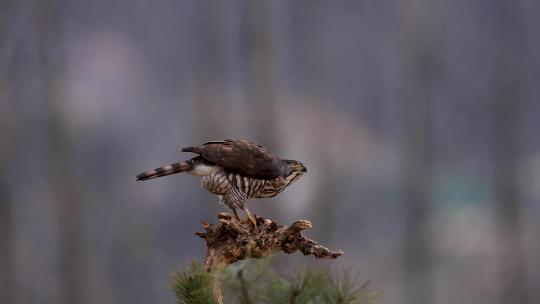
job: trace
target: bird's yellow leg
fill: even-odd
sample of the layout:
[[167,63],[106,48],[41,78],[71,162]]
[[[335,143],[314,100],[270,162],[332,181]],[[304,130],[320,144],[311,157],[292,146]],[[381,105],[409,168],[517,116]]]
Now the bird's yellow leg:
[[246,206],[244,206],[243,209],[246,214],[252,223],[255,229],[257,230],[257,226],[255,218],[252,216],[250,212]]
[[240,219],[241,220],[237,211],[236,208],[230,208],[233,210],[236,221],[237,219],[240,223]]

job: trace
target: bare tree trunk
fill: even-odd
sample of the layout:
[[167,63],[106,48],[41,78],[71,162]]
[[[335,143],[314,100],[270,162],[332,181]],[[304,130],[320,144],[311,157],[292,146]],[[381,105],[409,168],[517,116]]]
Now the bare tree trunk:
[[518,67],[526,66],[526,62],[521,62],[525,48],[524,27],[520,19],[522,15],[519,2],[497,1],[496,6],[496,25],[494,29],[498,44],[496,61],[498,68],[492,85],[496,91],[493,110],[494,162],[495,212],[498,229],[497,233],[498,261],[499,303],[509,304],[527,303],[527,287],[521,240],[521,208],[519,163],[520,143],[519,117],[521,97],[521,72]]
[[408,127],[405,132],[402,145],[402,152],[405,158],[403,162],[405,166],[402,170],[402,183],[404,199],[407,209],[404,232],[402,260],[403,270],[402,279],[405,297],[404,303],[431,303],[432,296],[431,292],[432,272],[432,253],[429,221],[432,210],[430,192],[432,188],[431,178],[432,174],[432,156],[429,126],[428,105],[411,107],[421,112],[420,122],[423,127]]
[[224,56],[221,51],[219,42],[221,33],[220,30],[218,14],[222,14],[222,12],[213,8],[213,4],[206,2],[198,2],[195,10],[197,14],[195,30],[196,36],[196,53],[192,55],[196,65],[194,66],[195,70],[194,96],[196,108],[195,114],[199,117],[197,128],[200,137],[206,140],[217,139],[230,136],[228,132],[230,120],[229,110],[227,96],[227,89],[223,84],[222,80],[224,63]]
[[[13,265],[14,262],[12,250],[13,246],[11,203],[6,174],[7,170],[7,165],[10,158],[10,150],[7,143],[12,142],[11,139],[12,134],[8,116],[11,102],[9,95],[7,73],[6,71],[7,67],[0,65],[0,137],[2,140],[0,143],[0,270],[0,303],[15,303],[14,291],[15,289],[15,281]],[[12,1],[2,1],[0,4],[0,20],[4,20],[3,16],[8,11],[8,7]],[[0,23],[0,37],[5,37],[4,23]],[[0,45],[0,53],[3,51]]]
[[47,118],[47,132],[49,151],[48,168],[56,201],[56,209],[58,213],[59,257],[59,272],[62,289],[60,297],[63,303],[84,303],[83,293],[84,287],[84,262],[82,232],[82,225],[83,215],[81,198],[77,196],[79,186],[76,174],[70,161],[71,150],[72,144],[67,133],[67,128],[64,124],[64,120],[58,110],[59,101],[62,82],[62,71],[63,49],[61,33],[62,28],[60,11],[62,3],[56,0],[38,1],[37,8],[38,46],[40,47],[41,79],[44,100],[46,104]]
[[[7,67],[0,65],[0,137],[2,140],[0,143],[0,269],[2,270],[0,274],[0,303],[14,303],[14,289],[15,281],[13,267],[12,246],[12,240],[11,203],[8,190],[7,179],[5,172],[7,172],[7,164],[10,157],[9,148],[7,143],[11,141],[11,127],[7,116],[11,101],[9,96],[7,74],[5,70]],[[11,2],[7,0],[0,2],[0,20],[5,20],[4,17]],[[4,23],[0,23],[0,37],[5,37],[5,32]],[[4,50],[0,46],[0,54]]]
[[403,303],[432,303],[432,253],[429,221],[432,211],[431,200],[433,155],[429,88],[431,76],[431,65],[429,60],[430,50],[428,44],[426,15],[429,8],[425,1],[413,0],[409,2],[407,21],[409,35],[405,39],[406,52],[409,56],[406,71],[410,80],[406,83],[407,87],[403,88],[406,93],[406,102],[401,103],[402,123],[401,146],[404,166],[402,170],[401,182],[407,211],[404,230],[402,261],[403,270],[402,277],[404,296]]
[[497,95],[494,101],[494,117],[493,124],[494,146],[494,158],[495,170],[494,175],[495,199],[495,210],[498,229],[497,233],[499,277],[499,295],[500,303],[510,304],[515,303],[526,303],[526,284],[520,240],[521,234],[520,223],[521,201],[519,189],[519,137],[520,85],[520,71],[516,70],[519,48],[522,44],[520,39],[524,37],[515,34],[520,28],[516,13],[516,8],[499,1],[498,6],[498,23],[504,26],[497,29],[499,36],[498,58],[499,68],[493,85],[497,90]]
[[246,42],[247,60],[247,75],[246,79],[248,84],[247,95],[248,102],[251,115],[248,121],[248,126],[255,126],[252,130],[253,134],[259,142],[265,145],[278,148],[279,141],[276,140],[276,133],[275,82],[276,48],[272,31],[273,27],[272,19],[273,13],[272,7],[274,4],[270,1],[262,1],[248,0],[246,3],[245,16],[247,24]]
[[521,216],[521,201],[519,189],[519,178],[518,145],[517,140],[518,136],[517,123],[518,125],[519,98],[516,94],[516,83],[502,84],[500,98],[494,101],[494,120],[493,133],[495,137],[494,144],[494,156],[495,170],[494,174],[495,200],[495,211],[498,228],[497,232],[499,279],[500,304],[526,303],[526,286],[523,259],[523,254],[520,240],[521,236],[520,222]]
[[8,172],[7,167],[10,157],[10,152],[7,143],[11,142],[11,126],[9,125],[7,115],[10,102],[9,97],[6,93],[7,88],[2,68],[0,66],[0,137],[2,140],[0,143],[0,271],[0,303],[15,303],[14,295],[15,285],[15,279],[13,265],[14,263],[12,250],[13,246],[12,224],[12,212],[10,196],[6,172]]

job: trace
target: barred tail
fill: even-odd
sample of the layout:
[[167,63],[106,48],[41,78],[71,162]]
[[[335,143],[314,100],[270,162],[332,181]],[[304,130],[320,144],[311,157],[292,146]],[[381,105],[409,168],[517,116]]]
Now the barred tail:
[[136,181],[143,181],[155,178],[164,176],[178,173],[192,170],[193,166],[192,162],[188,161],[183,161],[185,162],[171,164],[158,168],[138,174],[135,178]]

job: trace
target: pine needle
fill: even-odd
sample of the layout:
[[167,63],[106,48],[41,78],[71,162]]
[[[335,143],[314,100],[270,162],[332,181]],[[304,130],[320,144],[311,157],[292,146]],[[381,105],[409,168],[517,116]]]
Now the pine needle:
[[208,273],[200,264],[194,261],[184,268],[172,273],[173,280],[169,285],[170,290],[174,293],[179,304],[216,304],[212,290],[212,274]]

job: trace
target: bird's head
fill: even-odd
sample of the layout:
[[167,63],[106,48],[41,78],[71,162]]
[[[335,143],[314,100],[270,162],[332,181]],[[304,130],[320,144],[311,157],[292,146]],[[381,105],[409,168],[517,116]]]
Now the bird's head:
[[294,160],[284,160],[285,165],[284,172],[284,177],[287,182],[287,184],[289,184],[299,179],[303,174],[307,172],[307,168],[301,162]]

